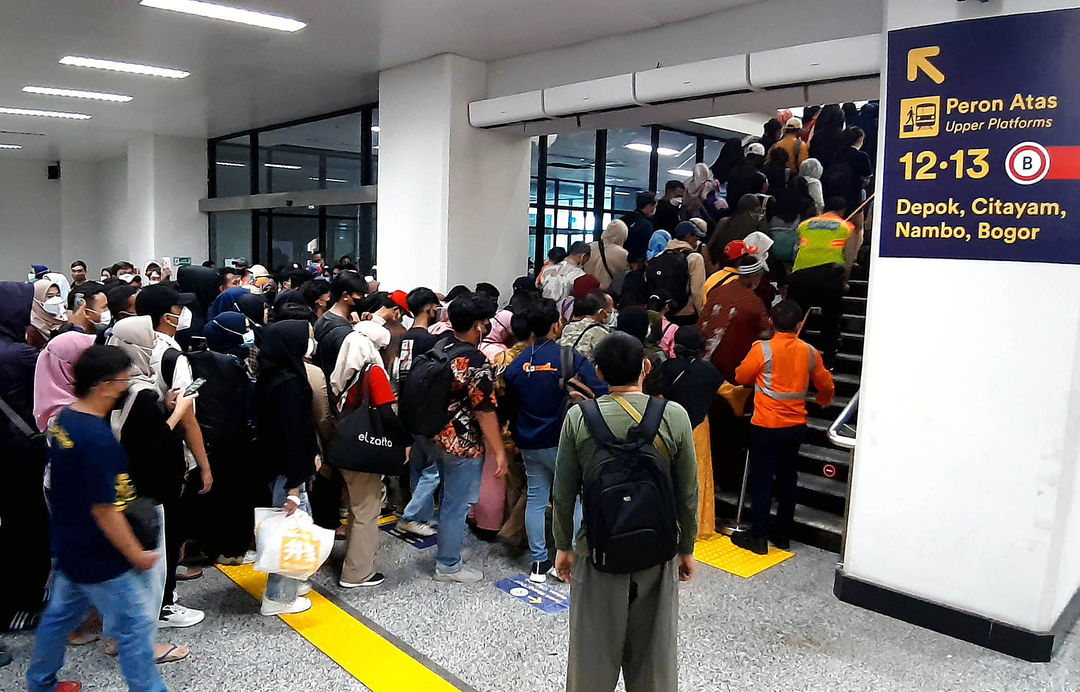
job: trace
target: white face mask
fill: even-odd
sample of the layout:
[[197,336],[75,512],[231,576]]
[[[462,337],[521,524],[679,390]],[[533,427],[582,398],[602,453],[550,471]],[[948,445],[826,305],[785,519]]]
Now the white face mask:
[[155,285],[161,282],[157,279],[152,278],[148,280],[148,285]]
[[[112,322],[112,317],[110,309],[106,309],[96,314],[98,315],[98,323],[103,325],[107,325]],[[94,312],[93,310],[89,310],[90,312]]]
[[189,309],[185,305],[178,315],[170,313],[176,320],[176,331],[178,332],[188,329],[191,325],[192,315]]
[[305,355],[305,359],[309,359],[313,357],[316,351],[317,343],[315,339],[309,337],[308,342],[308,346]]
[[606,323],[608,326],[615,327],[617,323],[618,315],[618,309],[613,309],[608,318]]
[[66,320],[66,313],[65,302],[63,298],[56,296],[58,297],[49,298],[43,302],[41,304],[44,310],[51,315],[58,318]]
[[243,335],[243,344],[249,347],[254,345],[255,341],[255,335],[254,331],[246,331]]
[[131,283],[135,278],[135,274],[121,274],[116,277],[126,283]]

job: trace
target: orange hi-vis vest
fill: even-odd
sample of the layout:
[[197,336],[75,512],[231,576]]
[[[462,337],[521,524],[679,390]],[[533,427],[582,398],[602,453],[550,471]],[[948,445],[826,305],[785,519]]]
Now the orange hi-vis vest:
[[824,407],[830,405],[836,389],[831,373],[825,368],[820,355],[814,347],[798,338],[794,333],[777,333],[771,340],[755,342],[746,357],[736,370],[736,380],[740,385],[755,385],[754,413],[751,421],[753,425],[766,428],[781,428],[805,425],[807,421],[805,401],[811,382],[818,391],[817,402]]

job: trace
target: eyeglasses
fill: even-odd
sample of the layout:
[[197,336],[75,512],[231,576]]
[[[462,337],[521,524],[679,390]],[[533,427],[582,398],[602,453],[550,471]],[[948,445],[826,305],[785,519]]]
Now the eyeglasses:
[[103,383],[117,383],[130,384],[132,378],[111,378],[100,381]]

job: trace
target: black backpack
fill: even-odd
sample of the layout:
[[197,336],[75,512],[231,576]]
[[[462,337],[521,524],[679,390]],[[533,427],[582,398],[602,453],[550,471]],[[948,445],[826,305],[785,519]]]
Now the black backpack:
[[673,305],[672,312],[677,312],[685,306],[690,298],[688,256],[681,250],[667,250],[649,261],[646,266],[646,283],[650,293],[663,289],[672,296]]
[[581,403],[584,419],[597,446],[596,458],[583,477],[582,497],[586,534],[592,562],[598,570],[610,573],[628,573],[656,566],[673,558],[677,552],[678,532],[675,497],[668,458],[657,448],[657,435],[666,406],[665,400],[651,397],[641,422],[630,428],[625,440],[616,439],[605,422],[596,399]]
[[234,356],[210,351],[200,351],[186,354],[194,379],[205,378],[206,382],[199,390],[196,416],[208,448],[248,442],[251,438],[250,425],[253,389],[244,364]]
[[431,437],[441,432],[450,421],[450,390],[453,380],[451,365],[453,359],[467,355],[475,348],[471,345],[446,337],[428,352],[415,358],[399,393],[399,416],[409,432],[417,436]]

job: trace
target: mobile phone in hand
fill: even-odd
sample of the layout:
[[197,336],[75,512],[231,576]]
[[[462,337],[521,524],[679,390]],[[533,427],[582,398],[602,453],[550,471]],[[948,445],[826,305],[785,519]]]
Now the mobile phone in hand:
[[183,395],[186,397],[190,397],[197,393],[200,388],[206,383],[206,379],[201,377],[195,380],[184,390]]

